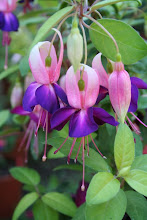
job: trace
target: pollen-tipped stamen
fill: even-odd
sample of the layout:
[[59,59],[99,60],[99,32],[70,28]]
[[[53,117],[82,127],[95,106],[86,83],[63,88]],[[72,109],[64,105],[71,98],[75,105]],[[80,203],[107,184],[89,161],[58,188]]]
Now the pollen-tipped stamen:
[[130,112],[142,125],[146,127],[147,127],[147,125],[142,122],[133,112]]
[[131,121],[128,117],[127,115],[127,119],[131,127],[134,131],[136,134],[140,134],[140,132],[136,127]]
[[74,138],[70,151],[68,155],[67,164],[71,163],[70,162],[70,159],[72,152],[73,149],[76,141],[77,139],[78,138]]
[[67,137],[61,145],[54,153],[55,154],[60,150],[67,140],[68,140],[69,136],[67,136]]
[[8,67],[8,45],[6,43],[5,48],[5,60],[4,69],[6,70]]
[[46,122],[46,128],[45,141],[44,154],[42,158],[42,161],[45,162],[47,157],[46,156],[47,146],[47,142],[48,128],[48,111],[46,114],[46,120],[45,118]]
[[75,164],[77,161],[77,160],[80,150],[82,144],[82,140],[81,140],[78,150],[76,157],[74,160]]
[[82,153],[83,167],[83,175],[82,182],[81,191],[84,191],[85,189],[84,179],[85,175],[85,157],[84,153],[85,143],[85,137],[82,137],[82,141],[83,145],[82,149]]
[[39,118],[36,130],[35,131],[35,136],[37,136],[39,127],[40,127],[40,123],[42,118],[43,109],[41,108],[39,115]]
[[25,151],[25,163],[27,163],[28,159],[28,151],[30,144],[32,136],[34,130],[35,129],[31,126],[29,135],[26,146]]
[[101,156],[105,159],[107,159],[100,151],[94,141],[91,134],[90,133],[90,137],[95,147]]
[[87,138],[87,155],[89,158],[89,146],[88,135]]

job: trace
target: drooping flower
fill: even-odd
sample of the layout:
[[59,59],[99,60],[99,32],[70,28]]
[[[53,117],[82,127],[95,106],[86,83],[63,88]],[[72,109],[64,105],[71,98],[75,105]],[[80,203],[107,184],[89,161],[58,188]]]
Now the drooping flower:
[[42,127],[46,128],[46,137],[44,154],[43,159],[45,162],[46,158],[47,136],[48,131],[49,115],[53,114],[60,106],[59,103],[59,97],[63,102],[67,103],[67,98],[65,93],[61,87],[56,83],[59,79],[61,66],[63,57],[63,43],[61,35],[59,31],[55,29],[54,29],[57,33],[59,36],[61,44],[59,59],[57,62],[57,57],[56,52],[54,47],[51,43],[47,41],[38,43],[39,44],[35,45],[31,51],[29,58],[29,62],[30,66],[33,76],[36,81],[30,84],[26,91],[24,95],[23,102],[23,107],[25,111],[33,112],[34,107],[39,104],[42,108],[40,110],[39,119],[37,128],[36,132],[36,136],[41,121],[43,116],[44,111],[46,112],[46,116],[44,126]]
[[108,123],[115,126],[118,124],[112,116],[107,113],[104,109],[96,107],[92,107],[95,105],[98,95],[99,91],[99,79],[95,70],[88,66],[83,64],[81,68],[77,71],[76,75],[74,72],[73,65],[69,68],[66,74],[66,90],[68,101],[70,106],[65,107],[58,110],[54,113],[51,119],[51,128],[54,128],[60,131],[68,121],[70,121],[69,126],[69,135],[64,142],[55,153],[59,151],[68,138],[69,136],[74,138],[68,157],[68,162],[69,164],[71,154],[75,144],[77,138],[82,138],[77,155],[74,161],[76,161],[81,147],[82,145],[83,159],[83,180],[82,184],[81,189],[84,190],[84,157],[85,145],[87,141],[87,152],[89,155],[89,150],[88,135],[89,135],[94,145],[100,154],[103,156],[96,145],[93,139],[91,134],[97,130],[99,126],[105,123]]
[[10,35],[9,37],[9,32],[13,31],[17,31],[19,26],[19,23],[17,17],[11,12],[15,10],[17,5],[16,6],[17,0],[0,0],[0,28],[3,32],[3,34],[2,45],[5,46],[5,64],[4,68],[7,69],[8,55],[8,45],[10,44],[11,40]]
[[[146,127],[147,127],[147,126],[133,113],[137,111],[138,105],[138,98],[139,94],[138,90],[141,89],[147,89],[147,82],[146,84],[143,80],[136,77],[130,77],[131,83],[131,98],[130,105],[128,109],[128,112],[132,114],[138,121]],[[100,79],[100,86],[103,86],[105,88],[104,91],[104,95],[109,94],[108,87],[108,80],[110,75],[108,74],[107,73],[104,68],[101,61],[101,53],[97,54],[93,60],[92,67],[94,68],[98,75]],[[130,125],[136,133],[140,133],[140,132],[137,128],[131,121],[127,115],[126,117]],[[114,62],[113,64],[113,69],[114,67]],[[125,122],[126,124],[126,121]]]
[[19,0],[18,3],[23,3],[23,12],[26,13],[27,9],[30,10],[32,10],[32,8],[30,4],[30,2],[33,2],[35,0]]

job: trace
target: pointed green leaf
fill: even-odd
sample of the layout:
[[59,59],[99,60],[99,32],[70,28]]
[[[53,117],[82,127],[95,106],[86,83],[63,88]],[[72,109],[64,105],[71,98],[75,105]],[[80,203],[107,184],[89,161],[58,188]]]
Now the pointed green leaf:
[[135,170],[130,170],[129,174],[125,177],[126,182],[134,189],[141,194],[144,194],[142,195],[147,196],[147,172],[141,170],[133,169]]
[[77,208],[75,204],[70,197],[67,196],[63,194],[56,192],[51,192],[46,194],[42,197],[42,201],[49,206],[54,209],[61,213],[66,215],[69,216],[73,217],[75,214]]
[[[126,64],[131,64],[136,62],[146,56],[147,56],[147,45],[143,39],[140,36],[132,27],[125,23],[121,21],[110,19],[100,19],[102,20],[98,20],[98,21],[115,39],[118,45],[120,53],[121,53],[123,63]],[[96,48],[105,56],[110,59],[114,61],[116,61],[116,56],[117,52],[114,43],[110,37],[95,23],[94,22],[91,26],[90,33],[91,40]]]
[[117,133],[115,138],[114,149],[114,153],[115,161],[117,168],[119,172],[119,176],[125,176],[129,171],[132,163],[134,159],[135,151],[135,147],[133,135],[129,127],[125,124],[120,124],[118,127]]
[[[85,165],[92,169],[96,171],[108,171],[109,173],[110,169],[108,165],[107,166],[106,160],[101,157],[96,151],[90,148],[89,154],[89,158],[87,155],[87,153],[85,150]],[[59,138],[49,138],[48,143],[57,149],[58,149],[64,141],[66,139],[62,138],[58,137]],[[66,142],[60,150],[60,152],[67,156],[68,156],[70,149],[72,145],[72,141],[71,140],[67,140]],[[76,156],[79,148],[79,142],[76,142],[71,155],[71,159],[75,159]],[[82,165],[82,148],[80,152],[79,153],[78,160]]]
[[85,210],[86,204],[85,203],[81,205],[77,210],[76,214],[75,215],[72,219],[73,220],[85,220]]
[[147,155],[143,155],[136,157],[134,161],[131,166],[132,171],[134,169],[141,170],[147,172]]
[[106,6],[109,5],[115,4],[121,2],[125,2],[126,1],[126,2],[130,1],[134,1],[138,2],[139,6],[143,5],[142,4],[141,0],[104,0],[104,1],[99,2],[91,7],[92,12],[93,11]]
[[138,193],[134,191],[127,191],[125,192],[127,199],[127,211],[126,211],[130,218],[134,220],[146,220],[147,214],[147,200],[143,197],[145,196],[143,196]]
[[33,211],[34,219],[37,220],[41,220],[39,219],[46,220],[57,220],[59,219],[59,215],[58,212],[57,212],[44,203],[42,202],[44,201],[38,200],[33,206]]
[[6,124],[4,123],[8,120],[10,113],[10,111],[8,110],[4,110],[0,111],[0,127],[4,124]]
[[126,210],[127,200],[124,192],[122,191],[124,190],[120,190],[118,194],[112,199],[104,203],[98,205],[88,206],[87,204],[86,209],[86,220],[118,220],[122,220]]
[[113,198],[117,194],[120,189],[120,182],[110,173],[104,172],[100,172],[95,175],[94,176],[91,181],[87,191],[86,200],[87,204],[90,205],[98,204],[103,203]]
[[17,220],[22,213],[30,206],[39,198],[39,195],[35,192],[31,192],[33,193],[30,193],[26,195],[21,199],[16,208],[13,215],[12,220]]
[[53,146],[49,151],[47,155],[48,160],[49,159],[54,159],[63,158],[66,156],[64,154],[59,151],[58,154],[54,154],[54,153],[56,150],[55,146],[54,148]]
[[19,181],[25,184],[31,185],[35,185],[39,184],[40,180],[40,176],[37,171],[34,170],[29,168],[23,167],[15,167],[13,168],[12,168],[9,170],[12,176]]

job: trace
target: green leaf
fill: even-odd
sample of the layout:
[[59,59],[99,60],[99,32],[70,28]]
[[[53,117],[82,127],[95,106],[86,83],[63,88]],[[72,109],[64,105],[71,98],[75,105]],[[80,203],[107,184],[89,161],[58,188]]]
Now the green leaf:
[[29,119],[29,117],[28,116],[18,115],[13,115],[13,120],[16,124],[23,125],[27,123]]
[[30,68],[29,65],[29,61],[28,63],[29,56],[27,55],[28,56],[24,56],[21,60],[19,64],[19,68],[22,76],[25,76],[28,72]]
[[33,205],[33,211],[34,219],[37,220],[41,220],[39,219],[46,220],[58,220],[59,218],[59,214],[54,210],[44,203],[43,201],[39,200]]
[[132,163],[131,170],[135,169],[136,170],[141,170],[147,172],[147,153],[146,155],[142,155],[135,158],[134,162]]
[[11,67],[4,71],[0,73],[0,80],[1,80],[5,78],[11,74],[17,72],[19,70],[19,66],[17,65],[15,65]]
[[50,17],[46,21],[40,28],[38,31],[36,36],[31,46],[31,48],[35,45],[40,41],[43,40],[46,35],[50,30],[53,27],[59,22],[73,10],[73,7],[71,6],[67,6],[69,7],[66,7],[58,11]]
[[126,211],[130,218],[134,220],[146,220],[147,214],[147,200],[143,197],[145,196],[143,196],[138,193],[134,191],[127,191],[125,192],[127,199],[127,209]]
[[124,190],[120,190],[118,194],[112,199],[104,203],[98,205],[88,206],[87,204],[86,209],[86,220],[97,220],[95,219],[102,220],[122,220],[126,210],[127,200],[124,192],[122,191]]
[[147,196],[147,172],[141,170],[133,169],[134,170],[130,170],[129,174],[125,177],[126,182],[134,189],[141,194],[144,194],[142,195]]
[[[85,165],[92,169],[96,171],[110,171],[110,169],[105,160],[94,150],[90,148],[89,151],[89,158],[86,154],[88,153],[86,151],[85,154]],[[64,141],[66,139],[62,138],[58,137],[59,138],[50,138],[47,143],[58,149]],[[67,140],[66,142],[60,150],[60,152],[67,156],[68,156],[70,149],[72,145],[72,141],[71,140]],[[78,151],[79,146],[79,142],[76,142],[71,155],[71,159],[75,159],[76,156]],[[82,165],[82,149],[79,153],[78,160]]]
[[87,204],[90,205],[98,204],[103,203],[113,198],[117,194],[120,189],[120,182],[110,173],[104,172],[100,172],[95,175],[94,176],[91,181],[87,191],[86,200]]
[[135,139],[135,157],[139,156],[143,154],[143,145],[141,139],[140,141],[140,136],[133,132],[133,135]]
[[85,220],[85,210],[86,204],[85,203],[81,205],[77,210],[76,214],[75,215],[72,219],[73,220]]
[[39,198],[39,195],[35,192],[31,192],[33,193],[30,193],[26,195],[21,199],[16,208],[13,215],[12,220],[17,220],[22,213],[30,206]]
[[8,110],[3,110],[1,111],[0,112],[0,127],[5,124],[5,123],[8,119],[10,114],[10,111]]
[[[136,62],[146,56],[147,56],[147,45],[144,41],[139,35],[132,27],[125,23],[121,21],[110,19],[102,19],[97,21],[106,29],[115,39],[118,45],[120,53],[121,53],[123,63],[126,64],[131,64]],[[95,47],[105,56],[110,59],[114,61],[116,61],[116,55],[117,53],[116,48],[113,41],[112,40],[97,24],[93,23],[91,26],[92,29],[89,30],[91,39]]]
[[[30,191],[28,192],[36,191],[36,186],[28,185],[24,185],[23,188],[24,191]],[[38,191],[42,193],[45,193],[46,191],[45,187],[43,185],[39,184],[38,186],[37,184]]]
[[40,176],[37,171],[34,170],[29,168],[23,167],[13,167],[15,168],[11,168],[10,171],[11,175],[16,179],[21,182],[25,184],[31,185],[35,185],[39,184],[40,180]]
[[46,194],[42,197],[42,201],[49,206],[54,209],[61,213],[66,215],[69,216],[73,217],[75,214],[77,208],[75,204],[72,200],[72,199],[65,195],[57,192],[51,192]]
[[82,171],[82,169],[83,169],[81,165],[75,164],[64,164],[66,165],[61,165],[54,168],[53,170],[55,171],[65,169],[78,171]]
[[115,140],[114,147],[114,153],[115,161],[117,168],[119,172],[119,176],[125,176],[129,171],[132,163],[134,159],[135,151],[135,147],[133,135],[129,127],[125,124],[120,124],[118,127],[118,128]]
[[120,2],[124,2],[127,1],[125,2],[132,1],[137,1],[140,7],[142,4],[141,0],[105,0],[103,1],[102,1],[92,6],[91,9],[93,11],[106,6],[109,5],[115,4]]
[[52,147],[49,151],[47,155],[48,160],[49,159],[54,159],[63,158],[66,156],[64,154],[59,151],[57,154],[55,154],[53,153],[57,150],[56,149],[55,147]]

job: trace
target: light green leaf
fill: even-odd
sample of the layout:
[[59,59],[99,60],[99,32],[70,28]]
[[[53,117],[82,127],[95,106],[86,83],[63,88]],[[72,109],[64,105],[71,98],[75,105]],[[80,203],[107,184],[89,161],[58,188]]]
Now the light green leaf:
[[85,203],[81,205],[77,210],[76,214],[75,215],[72,219],[73,220],[85,220],[85,210],[86,204]]
[[11,74],[17,72],[19,70],[19,66],[17,65],[15,65],[11,67],[4,71],[0,73],[0,80],[1,80],[5,78]]
[[51,192],[46,194],[42,197],[42,201],[49,206],[54,209],[61,213],[66,215],[69,216],[73,217],[75,215],[76,211],[77,208],[75,204],[72,200],[72,199],[65,195],[57,192]]
[[132,163],[134,159],[135,151],[135,147],[133,135],[129,127],[125,124],[120,124],[118,127],[117,133],[115,138],[114,149],[114,153],[115,161],[117,168],[119,172],[119,176],[126,176],[129,171]]
[[63,169],[73,170],[78,171],[82,171],[82,169],[83,169],[81,165],[75,164],[64,164],[66,165],[61,165],[54,168],[53,170],[55,171]]
[[127,211],[126,211],[130,218],[134,220],[146,220],[147,214],[147,200],[143,197],[145,196],[143,196],[138,193],[134,191],[127,191],[125,192],[127,199]]
[[141,170],[147,172],[147,153],[146,155],[142,155],[135,158],[134,162],[132,163],[131,170],[135,169],[136,170]]
[[113,198],[117,194],[120,189],[120,182],[110,173],[104,172],[100,172],[95,175],[94,176],[91,181],[87,191],[86,200],[87,204],[90,205],[98,204],[103,203]]
[[91,7],[92,12],[93,11],[106,6],[109,5],[115,4],[121,2],[136,1],[137,1],[140,7],[142,4],[141,0],[105,0],[100,2],[99,2]]
[[[105,160],[94,150],[90,148],[89,154],[89,158],[87,155],[87,152],[85,152],[85,165],[92,169],[96,171],[110,171],[110,169]],[[50,138],[47,143],[58,149],[64,141],[66,139],[62,138],[58,137],[59,138]],[[66,142],[60,150],[60,152],[67,156],[68,156],[70,149],[72,145],[72,141],[71,140],[67,140]],[[71,155],[71,159],[75,159],[76,156],[79,148],[79,142],[76,142]],[[78,160],[82,165],[82,148],[80,152],[79,153]]]
[[111,220],[122,220],[126,210],[127,200],[124,192],[122,191],[124,190],[120,190],[118,194],[112,199],[104,203],[98,205],[88,206],[87,204],[86,209],[86,220]]
[[135,139],[135,157],[139,156],[143,154],[143,145],[141,139],[140,141],[140,136],[133,132],[133,135]]
[[134,170],[130,170],[129,174],[125,177],[126,182],[134,189],[141,194],[144,194],[142,195],[147,196],[147,172],[141,170],[133,169]]
[[37,171],[34,170],[29,168],[23,167],[15,167],[13,168],[12,168],[9,170],[12,176],[19,181],[25,184],[30,185],[35,185],[39,184],[40,180],[40,176]]
[[47,155],[48,160],[49,159],[54,159],[63,158],[66,156],[64,154],[59,151],[59,152],[55,154],[53,153],[57,150],[56,149],[55,147],[52,147],[49,151]]
[[8,110],[3,110],[1,111],[0,112],[0,127],[5,124],[5,123],[8,119],[10,114],[10,111]]
[[[133,28],[127,24],[121,21],[110,19],[100,19],[102,20],[98,20],[98,21],[102,26],[106,28],[109,33],[114,37],[118,45],[120,53],[121,53],[123,63],[126,64],[131,64],[136,62],[146,56],[147,56],[147,45],[145,42]],[[89,30],[91,39],[95,47],[105,56],[110,59],[114,61],[116,61],[116,55],[117,53],[116,48],[113,41],[112,40],[97,24],[93,23],[91,26],[92,29]]]
[[21,199],[16,208],[13,215],[12,220],[17,220],[24,211],[36,201],[39,197],[39,195],[35,192],[31,192],[33,193],[30,193],[26,195]]
[[59,214],[54,210],[40,200],[38,200],[33,206],[33,211],[34,219],[37,220],[41,220],[39,219],[46,220],[58,220],[59,218]]

